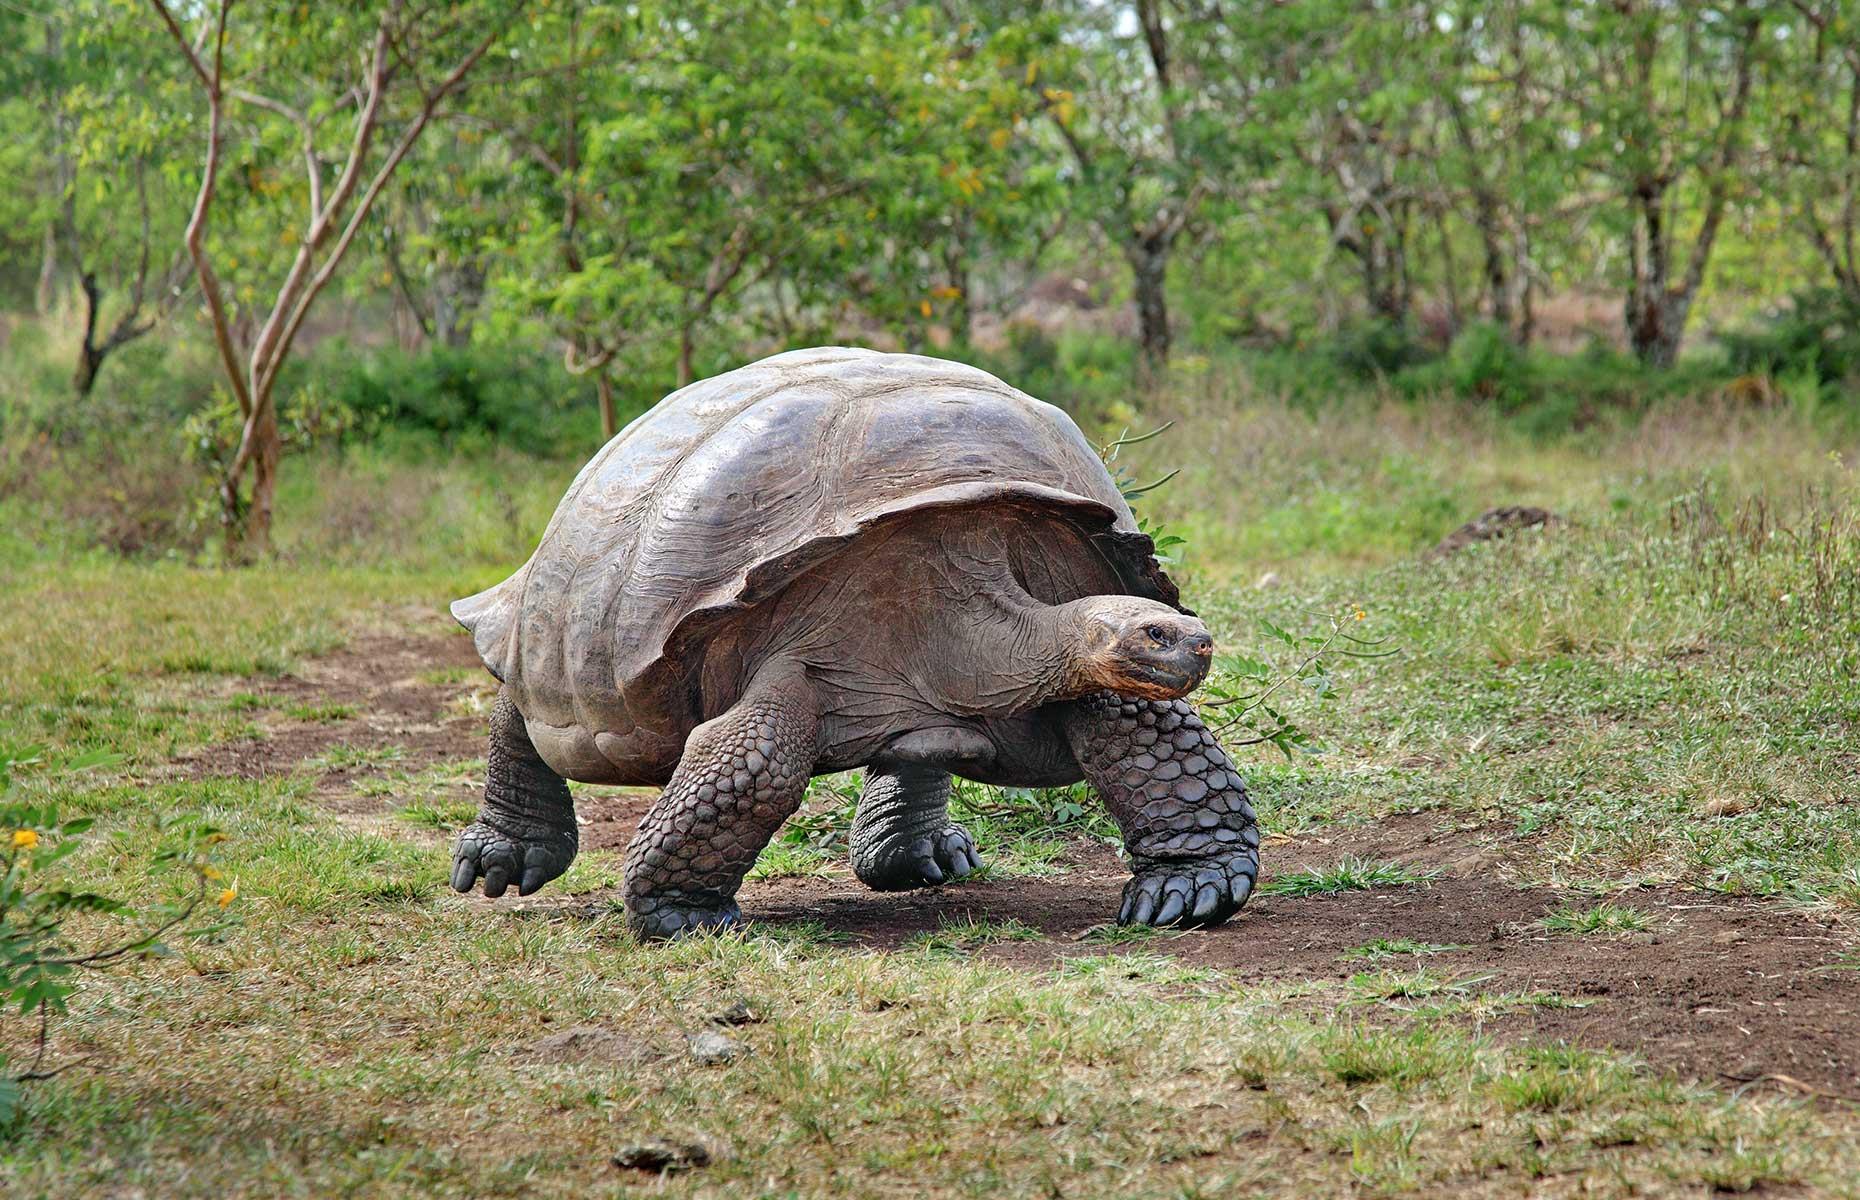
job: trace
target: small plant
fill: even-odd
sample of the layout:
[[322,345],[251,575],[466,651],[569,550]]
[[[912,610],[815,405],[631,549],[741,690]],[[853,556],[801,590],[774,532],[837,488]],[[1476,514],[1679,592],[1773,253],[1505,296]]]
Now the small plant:
[[[1193,701],[1207,723],[1229,748],[1270,743],[1291,759],[1294,750],[1318,753],[1318,743],[1273,701],[1286,684],[1302,685],[1320,702],[1331,702],[1339,692],[1329,662],[1336,657],[1381,658],[1398,653],[1385,645],[1387,639],[1365,639],[1352,632],[1369,614],[1353,602],[1337,612],[1319,615],[1317,632],[1296,634],[1262,617],[1258,625],[1263,636],[1284,646],[1297,657],[1289,667],[1276,667],[1265,660],[1242,655],[1221,655]],[[1170,429],[1175,422],[1168,422],[1148,432],[1132,436],[1127,428],[1097,450],[1124,499],[1132,504],[1180,475],[1179,467],[1148,483],[1139,483],[1119,459],[1121,449],[1153,439]],[[1139,529],[1152,538],[1158,561],[1174,564],[1187,541],[1146,516],[1139,516]],[[1222,735],[1244,730],[1245,736],[1233,739]]]
[[1651,924],[1649,916],[1640,910],[1610,902],[1604,902],[1587,909],[1564,905],[1544,917],[1538,924],[1545,932],[1580,935],[1619,936],[1649,929]]
[[1349,982],[1350,987],[1367,1003],[1433,999],[1437,998],[1464,999],[1477,995],[1479,988],[1497,978],[1491,974],[1454,978],[1423,970],[1410,973],[1380,972],[1354,975]]
[[478,810],[478,803],[473,799],[452,800],[436,798],[430,800],[410,802],[396,810],[396,815],[401,819],[415,825],[450,833],[474,820]]
[[[1194,701],[1211,729],[1230,747],[1271,744],[1290,760],[1295,750],[1316,754],[1320,748],[1311,735],[1280,707],[1275,698],[1289,683],[1304,687],[1319,704],[1334,700],[1339,693],[1330,663],[1336,658],[1376,659],[1399,653],[1382,639],[1363,639],[1352,632],[1369,614],[1353,603],[1336,612],[1319,616],[1317,632],[1296,634],[1263,617],[1258,624],[1265,638],[1283,645],[1295,659],[1289,666],[1275,666],[1266,660],[1242,655],[1221,655],[1215,661],[1215,667]],[[1244,733],[1238,737],[1224,736],[1237,731]]]
[[[169,898],[137,909],[120,900],[94,892],[72,890],[55,882],[55,866],[81,849],[93,822],[87,818],[64,819],[53,802],[29,803],[15,798],[14,772],[39,764],[38,752],[0,750],[0,1011],[38,1019],[37,1052],[18,1072],[0,1055],[0,1127],[10,1123],[18,1113],[24,1083],[50,1078],[66,1068],[47,1069],[50,1021],[67,1010],[79,969],[100,969],[131,958],[167,954],[163,939],[178,931],[193,940],[213,936],[233,923],[225,914],[239,890],[213,863],[214,850],[226,836],[207,824],[192,820],[165,820],[156,831],[155,867],[182,877]],[[78,915],[124,918],[142,924],[139,933],[100,945],[79,946],[67,931],[67,921]],[[95,754],[66,764],[67,771],[95,768],[116,761],[116,755]],[[201,924],[194,917],[204,909],[211,917]]]
[[1332,867],[1306,870],[1274,877],[1258,888],[1259,894],[1301,897],[1336,894],[1355,890],[1424,884],[1433,879],[1438,872],[1416,870],[1400,863],[1374,863],[1358,857],[1346,857]]
[[1467,949],[1464,945],[1420,942],[1407,939],[1378,939],[1344,952],[1343,958],[1379,962],[1398,957],[1431,956]]
[[1525,1052],[1524,1061],[1495,1080],[1494,1087],[1498,1099],[1509,1109],[1540,1112],[1572,1111],[1596,1107],[1631,1081],[1631,1076],[1622,1066],[1600,1055],[1563,1047],[1546,1047]]
[[1009,942],[1042,940],[1042,935],[1038,931],[1017,920],[990,921],[965,914],[959,917],[940,917],[938,929],[913,935],[905,944],[907,948],[938,955],[961,955],[992,945]]

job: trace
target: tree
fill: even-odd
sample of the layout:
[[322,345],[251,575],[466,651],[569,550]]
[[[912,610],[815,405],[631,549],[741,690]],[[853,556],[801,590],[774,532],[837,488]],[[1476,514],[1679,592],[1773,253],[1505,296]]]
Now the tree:
[[[1217,47],[1228,45],[1232,22],[1217,7],[1141,0],[1133,8],[1075,0],[1044,9],[1044,18],[1029,23],[1036,38],[1023,69],[1024,84],[1036,93],[1054,134],[1072,161],[1070,205],[1122,254],[1131,272],[1142,356],[1148,369],[1156,370],[1167,362],[1173,340],[1166,287],[1172,254],[1211,196],[1228,185],[1235,133],[1243,131],[1250,80],[1211,56]],[[1217,94],[1207,66],[1211,61],[1223,87]]]
[[[229,559],[242,562],[266,553],[282,445],[274,396],[280,372],[315,300],[330,282],[392,176],[434,116],[496,41],[519,5],[428,7],[392,0],[376,5],[321,9],[314,25],[300,21],[293,6],[259,3],[229,64],[227,40],[233,0],[222,0],[199,11],[193,37],[164,0],[149,2],[205,95],[207,131],[200,185],[184,237],[207,307],[216,346],[242,420],[241,440],[219,486]],[[237,332],[231,309],[242,300],[221,286],[208,236],[225,157],[229,104],[242,116],[281,127],[294,137],[303,168],[303,217],[294,253],[261,324],[248,340]]]
[[1800,20],[1785,43],[1788,55],[1773,112],[1774,137],[1779,148],[1781,199],[1787,219],[1803,233],[1849,311],[1860,321],[1860,5],[1851,0],[1799,0],[1793,6]]
[[[179,178],[184,121],[178,116],[177,87],[153,45],[116,5],[91,3],[66,7],[47,19],[47,39],[59,42],[51,125],[58,196],[57,236],[83,299],[83,324],[72,385],[80,397],[89,397],[104,361],[116,350],[152,332],[191,296],[188,259],[178,237],[185,209]],[[106,320],[106,301],[112,294],[123,298]]]
[[1649,366],[1673,364],[1694,303],[1704,281],[1729,203],[1747,188],[1746,165],[1760,62],[1769,51],[1770,7],[1752,0],[1671,5],[1645,0],[1593,1],[1547,8],[1542,15],[1554,44],[1559,86],[1571,107],[1571,126],[1580,137],[1574,160],[1608,187],[1613,225],[1625,243],[1628,268],[1624,315],[1630,349]]

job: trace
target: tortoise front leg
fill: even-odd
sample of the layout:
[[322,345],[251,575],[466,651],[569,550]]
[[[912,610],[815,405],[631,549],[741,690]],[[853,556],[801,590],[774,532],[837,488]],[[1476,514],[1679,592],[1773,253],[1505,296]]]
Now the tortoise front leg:
[[968,831],[949,821],[947,807],[952,783],[948,772],[916,764],[892,763],[868,768],[866,786],[859,801],[850,837],[850,855],[856,876],[874,891],[894,891],[935,886],[967,875],[983,864]]
[[643,938],[669,938],[680,933],[727,928],[739,922],[740,912],[734,898],[742,880],[774,833],[799,805],[816,760],[818,720],[812,688],[799,668],[762,671],[733,709],[693,730],[672,779],[642,822],[628,852],[625,873],[625,902],[629,926]]
[[1067,704],[1062,720],[1073,754],[1119,824],[1133,862],[1133,878],[1125,887],[1118,917],[1119,924],[1210,926],[1224,921],[1245,903],[1257,881],[1259,832],[1244,786],[1226,754],[1186,700],[1128,700],[1107,691]]
[[455,848],[451,884],[456,891],[467,894],[482,875],[485,896],[500,897],[512,882],[517,884],[520,895],[528,896],[566,870],[578,852],[578,833],[572,802],[565,780],[545,764],[533,747],[522,715],[506,691],[500,691],[492,711],[484,796],[478,819],[459,833]]

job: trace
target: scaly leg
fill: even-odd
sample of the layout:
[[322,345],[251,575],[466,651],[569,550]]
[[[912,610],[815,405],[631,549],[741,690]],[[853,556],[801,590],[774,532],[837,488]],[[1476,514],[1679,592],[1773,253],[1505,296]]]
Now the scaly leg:
[[1255,814],[1231,761],[1186,701],[1129,700],[1106,692],[1070,703],[1064,715],[1065,730],[1077,761],[1118,822],[1133,861],[1133,878],[1125,888],[1118,918],[1120,924],[1208,926],[1223,922],[1245,903],[1257,881],[1259,833]]
[[578,833],[567,783],[541,760],[528,737],[523,717],[505,691],[500,691],[492,712],[484,797],[478,819],[458,834],[451,882],[454,890],[467,894],[481,875],[485,896],[500,897],[512,881],[517,883],[520,895],[528,896],[566,870],[578,851]]
[[691,732],[677,768],[661,796],[646,815],[628,852],[625,876],[625,901],[630,927],[643,938],[668,938],[683,932],[727,928],[741,918],[734,898],[743,878],[774,833],[800,804],[817,757],[817,718],[811,686],[798,668],[778,667],[761,671],[734,708]]
[[947,806],[951,785],[949,773],[911,763],[868,768],[866,786],[859,802],[850,838],[851,859],[857,878],[876,891],[893,891],[932,886],[966,875],[983,865],[968,831],[948,820]]

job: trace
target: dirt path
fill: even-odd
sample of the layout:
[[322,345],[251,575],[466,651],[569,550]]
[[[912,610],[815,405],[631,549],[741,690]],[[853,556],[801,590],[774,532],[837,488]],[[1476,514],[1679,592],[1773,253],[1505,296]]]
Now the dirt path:
[[[1671,889],[1637,889],[1613,898],[1650,916],[1649,930],[1624,938],[1548,934],[1535,922],[1562,903],[1592,904],[1596,898],[1509,885],[1496,877],[1478,831],[1443,829],[1422,814],[1369,829],[1342,830],[1269,845],[1266,866],[1323,867],[1347,855],[1452,868],[1426,886],[1357,891],[1319,898],[1264,897],[1222,930],[1144,940],[1137,948],[1229,972],[1237,979],[1341,980],[1373,968],[1344,953],[1379,938],[1457,946],[1420,963],[1488,993],[1553,993],[1572,1007],[1515,1006],[1485,1021],[1493,1033],[1626,1048],[1659,1065],[1714,1082],[1785,1077],[1827,1091],[1860,1097],[1860,972],[1830,966],[1852,942],[1852,933],[1774,904]],[[210,748],[176,763],[186,773],[256,776],[313,769],[319,801],[345,816],[378,813],[388,804],[356,786],[389,759],[394,770],[412,771],[482,759],[485,683],[464,637],[421,634],[359,637],[341,652],[306,664],[298,675],[242,685],[279,705],[354,711],[316,722],[269,716],[264,736]],[[1043,969],[1068,956],[1126,952],[1078,938],[1113,915],[1125,873],[1112,851],[1082,842],[1061,876],[996,880],[905,895],[874,895],[847,876],[773,880],[746,885],[740,901],[753,920],[818,922],[856,948],[889,949],[953,916],[1019,920],[1047,940],[998,944],[980,952],[1003,965]],[[584,847],[623,849],[651,797],[603,790],[580,799]],[[545,893],[523,904],[554,907]]]

